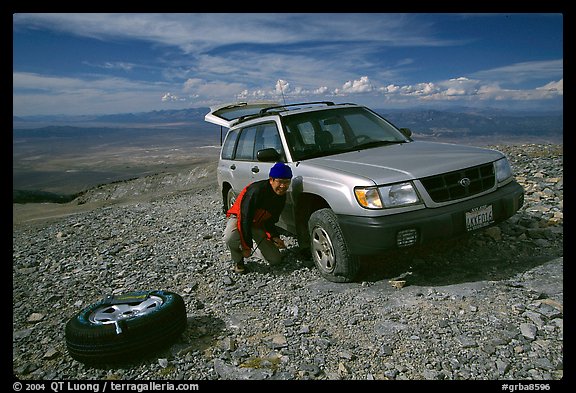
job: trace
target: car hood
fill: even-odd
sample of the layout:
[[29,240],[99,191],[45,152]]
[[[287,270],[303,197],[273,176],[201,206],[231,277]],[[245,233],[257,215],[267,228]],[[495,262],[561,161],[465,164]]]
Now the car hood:
[[491,162],[503,157],[503,154],[497,151],[483,148],[446,143],[413,141],[413,142],[397,144],[362,150],[307,160],[307,164],[329,168],[353,175],[364,177],[378,184],[392,183],[425,177],[453,171]]

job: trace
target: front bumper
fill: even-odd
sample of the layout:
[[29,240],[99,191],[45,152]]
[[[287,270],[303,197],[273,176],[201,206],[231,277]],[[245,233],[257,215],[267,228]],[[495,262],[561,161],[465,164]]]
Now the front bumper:
[[398,248],[398,232],[408,230],[414,230],[417,235],[416,244],[420,245],[429,243],[436,239],[443,239],[454,238],[467,233],[465,216],[467,211],[482,205],[492,205],[494,225],[503,221],[514,215],[523,204],[524,198],[524,190],[517,182],[513,181],[508,184],[489,194],[465,201],[437,208],[429,208],[400,214],[377,217],[338,215],[339,222],[351,254],[356,255],[368,255]]

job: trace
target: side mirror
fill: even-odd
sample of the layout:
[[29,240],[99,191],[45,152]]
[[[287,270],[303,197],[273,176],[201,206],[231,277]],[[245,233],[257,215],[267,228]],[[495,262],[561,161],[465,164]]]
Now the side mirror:
[[273,148],[266,148],[268,149],[263,149],[258,151],[257,153],[257,157],[258,161],[265,162],[275,162],[279,161],[281,157],[279,153]]
[[400,130],[402,134],[406,136],[407,138],[411,138],[412,133],[410,129],[408,128],[401,128],[398,130]]

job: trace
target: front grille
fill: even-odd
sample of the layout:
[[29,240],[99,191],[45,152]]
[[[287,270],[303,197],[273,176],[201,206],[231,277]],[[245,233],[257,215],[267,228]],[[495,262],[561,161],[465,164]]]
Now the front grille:
[[[471,196],[490,189],[495,185],[495,176],[493,163],[478,166],[420,179],[433,201],[438,203],[455,200]],[[466,178],[469,179],[469,184],[461,180]]]

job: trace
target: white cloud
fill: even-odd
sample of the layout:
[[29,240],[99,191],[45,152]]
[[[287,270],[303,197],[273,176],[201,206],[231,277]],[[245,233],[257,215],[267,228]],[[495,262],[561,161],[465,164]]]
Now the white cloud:
[[335,92],[337,94],[350,94],[371,92],[373,89],[371,82],[367,76],[362,76],[359,80],[349,81],[343,84],[342,89],[336,89]]
[[23,26],[52,29],[81,36],[96,38],[103,40],[112,38],[137,39],[181,48],[185,53],[203,53],[217,46],[241,43],[251,43],[286,44],[307,41],[327,41],[356,42],[362,40],[385,43],[394,46],[427,46],[454,45],[457,41],[436,38],[431,26],[418,20],[417,16],[411,14],[371,13],[350,13],[344,18],[335,18],[313,13],[282,14],[252,13],[201,13],[197,14],[181,13],[63,13],[23,13],[13,15],[13,23],[16,28]]
[[103,68],[108,69],[119,69],[125,71],[129,71],[133,69],[134,68],[134,64],[132,64],[124,62],[105,62],[102,66]]
[[80,80],[68,77],[56,77],[40,75],[40,74],[20,72],[15,72],[13,75],[13,86],[14,90],[28,89],[35,90],[51,91],[56,90],[67,90],[74,89],[85,86]]
[[[464,100],[469,101],[473,100],[488,101],[530,101],[558,98],[563,95],[563,80],[547,83],[546,85],[532,89],[509,89],[503,88],[497,83],[484,83],[478,80],[472,80],[465,78],[457,78],[441,82],[436,83],[434,89],[422,90],[417,91],[421,99],[429,102],[434,101],[447,101]],[[413,88],[407,89],[412,95]]]
[[149,111],[156,109],[162,97],[166,96],[167,85],[163,83],[146,83],[119,78],[108,78],[86,79],[65,77],[49,76],[32,73],[14,72],[13,77],[13,99],[14,115],[51,114],[94,114]]
[[563,79],[560,79],[562,80],[556,82],[554,81],[547,84],[543,86],[536,88],[536,90],[551,92],[556,92],[560,95],[563,95]]
[[178,96],[171,93],[166,93],[161,97],[161,101],[166,102],[173,102],[184,101],[185,99],[178,97]]
[[199,89],[205,86],[205,82],[202,80],[198,78],[189,78],[184,82],[183,87],[183,91],[186,92],[191,92],[191,91]]
[[389,85],[378,89],[378,90],[384,93],[389,93],[393,94],[397,92],[401,89],[401,88],[402,87],[392,84]]
[[534,80],[549,79],[555,79],[563,76],[563,59],[558,60],[536,61],[516,63],[506,66],[476,72],[470,75],[476,79],[487,81],[498,81],[516,84],[523,82]]
[[413,96],[427,96],[438,91],[438,90],[434,83],[428,82],[424,82],[416,84],[412,85],[402,86],[399,91],[402,95]]
[[290,85],[287,81],[279,79],[276,83],[275,90],[276,93],[278,94],[282,94],[288,91],[290,87]]
[[497,85],[486,85],[481,87],[478,92],[479,98],[486,100],[506,100],[529,101],[556,98],[563,96],[563,79],[559,81],[547,83],[546,85],[531,89],[520,90],[516,89],[504,89]]

